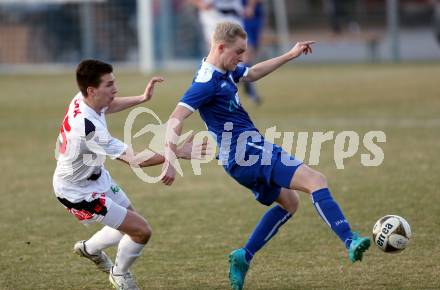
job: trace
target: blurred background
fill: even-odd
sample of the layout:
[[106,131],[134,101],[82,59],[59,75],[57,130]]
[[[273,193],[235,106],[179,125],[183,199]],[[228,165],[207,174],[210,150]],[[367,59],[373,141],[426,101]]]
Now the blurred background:
[[[132,69],[148,72],[159,69],[172,70],[192,68],[204,54],[202,30],[197,15],[197,9],[186,1],[177,0],[22,0],[0,0],[0,72],[45,71],[67,67],[71,68],[84,58],[93,57]],[[267,0],[262,2],[264,7],[264,26],[258,58],[265,58],[273,56],[287,49],[295,40],[312,39],[318,41],[313,57],[300,60],[308,62],[392,62],[421,60],[425,61],[440,60],[440,1],[432,0]]]
[[[307,195],[303,195],[299,212],[257,258],[247,277],[247,290],[305,290],[328,289],[387,290],[391,289],[412,290],[440,289],[440,218],[440,85],[440,3],[432,0],[267,0],[263,2],[264,28],[257,58],[264,59],[285,51],[297,40],[312,39],[318,41],[311,56],[301,57],[258,82],[257,89],[263,100],[259,107],[246,96],[240,99],[261,132],[275,125],[278,132],[294,132],[292,154],[300,133],[356,131],[361,137],[372,131],[386,132],[386,143],[377,144],[383,149],[385,158],[380,166],[365,167],[361,163],[362,154],[370,153],[362,144],[355,155],[345,160],[345,170],[337,169],[334,162],[335,143],[331,141],[323,143],[318,170],[328,177],[332,190],[354,229],[368,235],[381,215],[396,214],[405,217],[411,225],[413,237],[410,247],[401,254],[388,256],[373,246],[361,264],[352,266],[343,247],[317,215]],[[187,0],[0,0],[0,158],[1,162],[0,243],[0,290],[33,289],[109,289],[108,278],[95,273],[91,265],[71,252],[75,240],[88,238],[99,226],[84,227],[68,214],[53,194],[52,177],[55,166],[55,145],[66,108],[77,91],[74,69],[81,59],[92,57],[113,63],[121,96],[140,95],[152,73],[158,71],[167,80],[156,88],[153,101],[141,105],[153,110],[164,122],[190,83],[198,64],[206,49],[197,9]],[[141,289],[168,290],[228,290],[227,254],[241,244],[267,209],[253,200],[253,194],[225,175],[223,168],[214,161],[202,166],[202,175],[194,175],[189,162],[181,163],[186,176],[178,178],[172,188],[140,181],[129,167],[108,160],[106,166],[133,202],[138,211],[149,220],[154,230],[153,240],[133,268]],[[110,131],[117,139],[123,139],[128,110],[107,118]],[[195,113],[186,121],[185,130],[205,130],[205,125]],[[132,140],[135,149],[144,150],[154,134],[146,134]],[[136,119],[135,129],[158,122],[153,117],[144,114]],[[153,177],[161,174],[159,166],[146,171]],[[309,162],[311,144],[309,140],[304,161]]]

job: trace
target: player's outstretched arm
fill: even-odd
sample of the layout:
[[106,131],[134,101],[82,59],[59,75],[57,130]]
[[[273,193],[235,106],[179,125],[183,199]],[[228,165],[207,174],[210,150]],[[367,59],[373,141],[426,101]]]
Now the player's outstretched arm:
[[148,101],[152,98],[154,90],[155,84],[163,82],[165,80],[161,77],[153,77],[148,83],[143,94],[138,96],[122,97],[117,97],[111,102],[106,111],[106,113],[115,113],[142,103]]
[[177,151],[177,143],[178,139],[181,134],[183,128],[183,124],[184,120],[190,116],[193,112],[187,108],[178,104],[175,109],[171,115],[167,123],[167,127],[165,147],[165,158],[166,160],[163,165],[162,172],[166,172],[162,178],[162,182],[166,185],[171,185],[175,179],[176,171],[172,164],[176,161]]
[[311,45],[315,43],[315,41],[303,41],[295,44],[295,45],[291,50],[284,54],[279,56],[256,64],[249,69],[247,76],[243,78],[243,81],[251,82],[256,81],[260,79],[274,71],[284,64],[295,58],[299,57],[301,54],[305,54],[312,53]]
[[136,167],[147,167],[156,165],[161,164],[164,162],[165,158],[161,155],[157,153],[147,150],[143,151],[139,153],[134,152],[132,148],[127,148],[127,150],[121,155],[117,158],[119,160],[131,166]]
[[[138,167],[148,167],[157,165],[161,164],[165,162],[165,157],[162,155],[149,150],[145,150],[138,153],[134,152],[132,148],[128,148],[124,153],[117,158],[119,160],[131,166]],[[207,148],[207,143],[205,140],[203,143],[193,144],[193,135],[184,141],[182,145],[176,148],[176,157],[179,159],[203,159],[209,152]]]

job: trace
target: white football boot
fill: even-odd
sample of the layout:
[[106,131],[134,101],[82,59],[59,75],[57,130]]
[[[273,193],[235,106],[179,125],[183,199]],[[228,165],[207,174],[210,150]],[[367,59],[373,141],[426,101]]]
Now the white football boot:
[[79,256],[84,257],[92,261],[97,267],[100,271],[107,273],[109,273],[113,264],[111,260],[104,251],[100,251],[96,254],[92,255],[87,252],[85,246],[85,240],[81,240],[83,241],[78,241],[74,246],[74,252],[79,255]]
[[135,280],[131,272],[125,273],[127,274],[117,275],[113,273],[113,267],[110,271],[109,278],[110,283],[112,284],[115,289],[120,290],[140,290],[137,285]]

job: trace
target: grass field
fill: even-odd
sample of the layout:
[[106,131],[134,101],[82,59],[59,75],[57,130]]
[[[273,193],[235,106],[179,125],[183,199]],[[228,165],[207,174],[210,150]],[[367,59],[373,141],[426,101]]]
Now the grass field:
[[[440,289],[440,126],[440,64],[404,64],[399,65],[348,65],[287,67],[259,82],[265,104],[256,108],[242,95],[242,102],[260,129],[276,126],[279,131],[355,131],[362,135],[369,131],[380,130],[386,132],[386,143],[380,145],[384,152],[385,160],[379,167],[363,167],[360,162],[360,154],[365,152],[364,148],[344,163],[345,170],[337,170],[333,158],[333,141],[322,146],[320,165],[314,167],[327,175],[333,192],[354,229],[369,235],[376,220],[386,214],[404,215],[412,226],[413,240],[408,249],[397,255],[384,254],[373,246],[361,263],[351,264],[342,245],[316,214],[307,196],[302,193],[300,210],[255,258],[244,289],[274,289]],[[88,238],[99,226],[84,227],[63,209],[52,194],[52,174],[55,167],[54,146],[60,123],[69,100],[76,92],[73,74],[60,75],[0,76],[1,156],[0,249],[0,289],[110,289],[107,276],[97,272],[89,262],[74,255],[71,250],[75,241]],[[108,161],[107,166],[115,179],[128,194],[135,206],[149,221],[153,228],[153,238],[133,268],[142,289],[228,289],[227,253],[243,244],[265,208],[254,201],[251,193],[230,179],[215,162],[204,165],[201,176],[194,176],[188,163],[184,167],[185,177],[178,179],[171,188],[158,184],[147,184],[139,180],[129,168],[116,161]],[[147,105],[164,121],[191,80],[192,73],[163,73],[166,81]],[[140,94],[146,82],[145,76],[116,72],[120,95]],[[123,138],[123,125],[128,112],[108,116],[109,127],[114,136]],[[188,122],[185,129],[204,129],[196,113]]]

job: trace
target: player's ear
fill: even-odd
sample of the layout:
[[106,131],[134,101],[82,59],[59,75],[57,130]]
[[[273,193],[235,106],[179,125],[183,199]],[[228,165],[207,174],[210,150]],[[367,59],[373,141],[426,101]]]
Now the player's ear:
[[225,48],[225,44],[224,43],[220,43],[219,45],[218,43],[218,50],[221,52],[223,52]]
[[88,86],[86,90],[87,92],[87,96],[85,96],[83,97],[94,96],[95,94],[96,88],[92,87],[93,86]]

